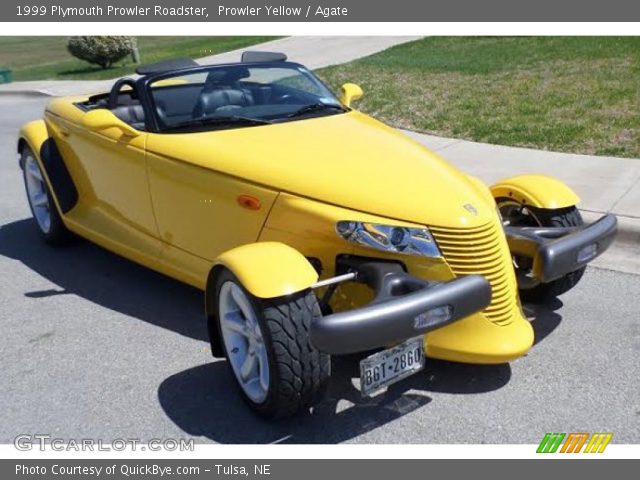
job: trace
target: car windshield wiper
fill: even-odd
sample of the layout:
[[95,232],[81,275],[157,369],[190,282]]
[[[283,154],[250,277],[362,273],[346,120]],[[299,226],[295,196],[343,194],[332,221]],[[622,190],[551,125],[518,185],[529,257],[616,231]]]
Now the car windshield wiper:
[[216,116],[193,119],[183,122],[168,126],[164,131],[178,130],[195,126],[205,126],[228,125],[264,125],[274,123],[270,121],[262,119],[237,115],[230,115],[228,116]]
[[346,111],[346,109],[340,105],[336,104],[328,104],[319,102],[312,104],[306,105],[291,113],[286,116],[289,118],[300,116],[318,111],[329,110],[338,110],[342,112]]

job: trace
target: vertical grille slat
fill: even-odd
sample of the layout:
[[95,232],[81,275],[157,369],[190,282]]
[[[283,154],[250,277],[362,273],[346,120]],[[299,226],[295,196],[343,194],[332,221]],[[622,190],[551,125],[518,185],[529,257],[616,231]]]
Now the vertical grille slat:
[[[498,325],[506,325],[512,322],[513,314],[517,308],[517,295],[511,262],[508,247],[499,223],[493,221],[482,226],[468,229],[461,228],[429,227],[446,261],[455,275],[460,276],[475,274],[483,275],[491,285],[493,294],[491,303],[483,312],[488,319]],[[468,251],[464,251],[466,246],[470,247]]]

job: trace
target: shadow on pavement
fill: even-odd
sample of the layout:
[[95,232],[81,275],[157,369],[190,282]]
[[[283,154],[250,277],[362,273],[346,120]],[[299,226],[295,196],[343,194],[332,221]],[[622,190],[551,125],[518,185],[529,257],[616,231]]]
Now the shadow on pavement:
[[535,337],[534,341],[534,345],[538,344],[558,327],[562,319],[561,315],[556,312],[563,306],[563,302],[558,297],[547,301],[545,304],[524,304],[523,309],[525,314],[530,321],[533,328]]
[[224,361],[205,364],[179,373],[168,378],[160,385],[158,395],[161,406],[172,421],[189,435],[205,437],[220,443],[337,443],[350,440],[409,414],[432,402],[429,392],[459,394],[482,393],[499,389],[508,383],[512,372],[508,364],[486,366],[457,364],[432,360],[428,360],[426,370],[391,386],[386,392],[372,399],[363,399],[351,380],[358,375],[358,356],[334,358],[331,383],[326,398],[309,413],[279,421],[266,421],[254,415],[244,403],[236,388],[234,381]]
[[[219,361],[192,368],[169,377],[160,386],[158,392],[159,402],[169,418],[190,435],[202,436],[221,443],[338,443],[357,437],[426,406],[433,400],[429,393],[476,394],[497,390],[509,382],[512,370],[508,364],[487,366],[459,364],[432,360],[428,360],[426,370],[392,386],[386,392],[372,399],[363,399],[355,385],[358,375],[358,355],[333,359],[334,374],[326,398],[310,412],[288,420],[269,422],[256,417],[243,403],[224,361]],[[201,292],[120,257],[90,243],[79,239],[67,247],[53,249],[41,240],[31,218],[0,226],[0,255],[19,261],[55,285],[39,291],[24,292],[25,296],[35,299],[68,294],[77,295],[101,306],[198,340],[207,341],[206,325],[203,319]],[[537,344],[559,325],[562,317],[556,312],[563,304],[557,299],[542,305],[524,305],[525,312],[532,322]]]
[[[307,414],[276,422],[265,421],[253,414],[243,402],[225,362],[220,361],[199,366],[173,375],[160,384],[158,393],[160,404],[170,419],[189,435],[200,436],[222,443],[340,443],[367,433],[424,407],[434,400],[430,393],[465,394],[479,394],[494,391],[506,385],[512,376],[510,364],[488,365],[461,364],[428,359],[425,371],[391,386],[386,392],[372,399],[363,399],[353,382],[357,381],[359,356],[353,355],[332,359],[333,374],[327,398]],[[535,335],[535,343],[540,342],[560,324],[562,318],[556,311],[564,305],[558,298],[543,305],[524,305],[525,313],[531,320]]]
[[57,286],[38,291],[24,292],[25,296],[35,299],[67,294],[77,295],[104,307],[198,340],[208,341],[203,311],[203,301],[201,292],[109,252],[89,242],[79,239],[64,247],[51,247],[42,241],[32,220],[27,219],[0,226],[0,254],[18,261]]

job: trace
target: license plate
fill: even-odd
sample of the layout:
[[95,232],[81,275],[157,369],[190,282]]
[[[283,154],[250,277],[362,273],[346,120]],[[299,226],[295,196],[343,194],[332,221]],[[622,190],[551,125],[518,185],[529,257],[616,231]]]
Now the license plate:
[[407,377],[423,369],[425,364],[423,345],[423,336],[410,339],[399,345],[394,347],[374,354],[364,359],[360,363],[360,374],[361,392],[363,396],[369,396],[383,388]]

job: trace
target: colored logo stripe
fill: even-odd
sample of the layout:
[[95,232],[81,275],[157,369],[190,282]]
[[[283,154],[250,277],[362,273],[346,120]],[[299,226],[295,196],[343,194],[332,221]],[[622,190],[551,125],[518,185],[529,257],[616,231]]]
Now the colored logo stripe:
[[584,432],[580,433],[570,433],[567,437],[559,453],[579,453],[581,450],[584,444],[589,437],[589,433]]
[[594,433],[591,438],[584,451],[584,453],[603,453],[605,449],[610,441],[613,435],[612,433]]
[[565,433],[546,433],[537,449],[537,453],[555,453],[565,436]]
[[[573,432],[568,434],[562,433],[546,433],[543,438],[537,449],[536,453],[556,453],[562,443],[562,447],[558,453],[580,453],[585,443],[589,440],[583,452],[584,453],[603,453],[612,438],[613,434],[609,432],[597,432],[592,434],[589,439],[590,434],[586,432]],[[566,441],[562,442],[566,436]]]

